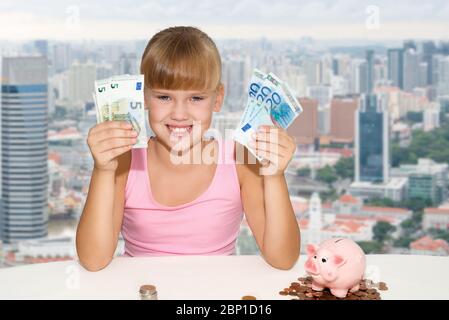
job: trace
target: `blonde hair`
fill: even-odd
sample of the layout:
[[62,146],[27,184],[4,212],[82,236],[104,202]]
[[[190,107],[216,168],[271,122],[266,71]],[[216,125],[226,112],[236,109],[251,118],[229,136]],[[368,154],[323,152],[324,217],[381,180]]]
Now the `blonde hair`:
[[216,46],[212,39],[205,33],[194,27],[177,26],[164,29],[153,36],[148,43],[143,54],[141,64],[140,71],[145,77],[145,85],[150,88],[157,89],[180,90],[216,90],[221,84],[221,60],[220,55]]

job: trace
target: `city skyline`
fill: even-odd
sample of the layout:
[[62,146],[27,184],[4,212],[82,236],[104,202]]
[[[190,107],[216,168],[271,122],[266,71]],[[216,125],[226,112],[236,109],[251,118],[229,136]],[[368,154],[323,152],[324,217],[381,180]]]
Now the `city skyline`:
[[[297,139],[298,151],[286,172],[291,200],[306,243],[309,236],[313,237],[317,230],[324,238],[343,235],[360,242],[376,243],[374,227],[379,221],[391,224],[395,229],[394,236],[395,246],[388,253],[424,252],[412,248],[409,240],[428,243],[433,228],[449,231],[449,173],[446,152],[422,152],[410,156],[408,162],[398,157],[398,147],[402,155],[410,152],[422,134],[446,136],[443,130],[448,130],[449,94],[449,42],[438,42],[411,40],[402,41],[391,51],[384,47],[336,47],[319,50],[307,41],[273,41],[261,38],[256,41],[239,40],[217,42],[223,63],[222,80],[226,88],[225,103],[220,113],[213,115],[213,127],[222,131],[235,128],[243,111],[250,71],[255,68],[272,71],[291,86],[303,107],[304,111],[289,132]],[[49,232],[46,238],[25,241],[18,249],[3,242],[4,258],[8,266],[41,261],[40,259],[70,259],[76,256],[72,241],[88,188],[93,161],[85,140],[88,131],[96,122],[92,93],[94,81],[119,74],[139,74],[140,57],[147,41],[129,41],[121,43],[95,42],[80,45],[74,41],[55,41],[42,39],[13,46],[0,44],[4,54],[11,48],[20,56],[48,56],[48,202]],[[364,141],[374,136],[365,130],[380,125],[368,118],[362,121],[363,129],[356,124],[357,114],[363,95],[371,93],[378,96],[388,110],[390,120],[381,122],[391,130],[375,130],[391,140],[388,148],[396,149],[390,162],[387,152],[362,147],[356,140],[358,128]],[[258,249],[245,221],[241,230],[239,254],[256,254]],[[376,180],[390,180],[383,184],[355,179],[357,152],[368,155],[362,165],[363,175],[372,171],[376,174]],[[405,231],[401,223],[410,223],[421,210],[423,222],[416,230]],[[378,179],[378,170],[391,169],[391,179]],[[406,193],[427,199],[416,204],[408,201]],[[322,200],[322,213],[310,219],[312,214]],[[444,249],[426,254],[449,254]],[[440,138],[439,143],[449,144],[448,138]],[[375,196],[389,198],[376,203]],[[378,160],[383,154],[382,168]],[[320,227],[317,217],[323,221]],[[442,216],[447,222],[440,222]],[[318,191],[319,196],[311,196]]]

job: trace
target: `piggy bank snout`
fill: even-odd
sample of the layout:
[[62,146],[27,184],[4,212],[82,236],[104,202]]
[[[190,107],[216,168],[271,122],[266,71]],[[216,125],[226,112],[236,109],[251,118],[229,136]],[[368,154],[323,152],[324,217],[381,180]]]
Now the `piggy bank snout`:
[[310,258],[306,261],[305,266],[305,271],[311,274],[317,274],[319,273],[317,265],[313,259],[314,258]]

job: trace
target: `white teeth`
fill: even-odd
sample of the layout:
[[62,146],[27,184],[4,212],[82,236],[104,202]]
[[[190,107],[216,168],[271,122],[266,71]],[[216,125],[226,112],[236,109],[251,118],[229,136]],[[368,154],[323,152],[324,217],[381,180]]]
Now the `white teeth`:
[[174,127],[168,126],[170,131],[173,133],[183,134],[189,132],[190,132],[190,128],[192,127],[188,126],[190,127]]

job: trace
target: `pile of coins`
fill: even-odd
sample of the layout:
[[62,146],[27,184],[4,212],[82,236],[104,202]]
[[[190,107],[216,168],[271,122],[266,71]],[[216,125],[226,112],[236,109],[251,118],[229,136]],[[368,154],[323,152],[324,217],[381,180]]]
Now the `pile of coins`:
[[293,296],[292,300],[381,300],[380,293],[376,288],[382,291],[389,290],[385,282],[374,283],[372,280],[365,279],[360,281],[360,286],[359,290],[353,293],[349,292],[345,298],[338,298],[333,295],[327,287],[322,291],[316,291],[312,289],[312,277],[310,276],[298,278],[298,282],[291,283],[290,287],[286,288],[279,292],[280,295],[285,296]]

